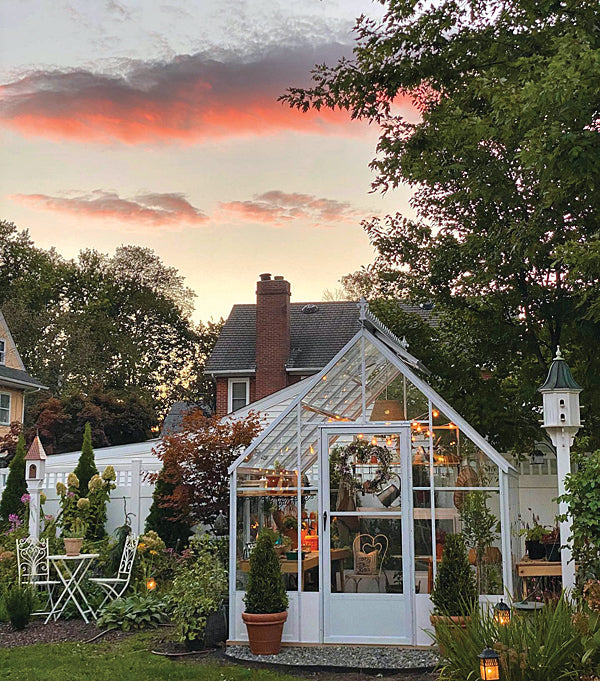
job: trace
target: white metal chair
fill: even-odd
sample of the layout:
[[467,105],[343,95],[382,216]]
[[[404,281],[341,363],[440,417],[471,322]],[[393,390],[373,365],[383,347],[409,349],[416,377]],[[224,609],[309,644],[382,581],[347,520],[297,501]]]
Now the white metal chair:
[[115,600],[121,597],[129,586],[139,538],[131,534],[126,538],[117,576],[112,578],[106,577],[90,578],[90,581],[101,587],[107,593],[100,606],[100,610],[109,600]]
[[54,607],[53,595],[54,587],[61,583],[57,580],[50,579],[50,571],[48,539],[36,539],[32,537],[28,537],[16,541],[18,579],[20,585],[29,585],[37,589],[42,588],[47,589],[50,606],[49,611],[36,611],[31,614],[38,616],[48,615],[53,611]]
[[354,572],[344,574],[345,580],[352,579],[355,583],[356,592],[358,592],[359,583],[363,580],[372,580],[376,582],[378,591],[380,591],[380,580],[382,575],[383,567],[389,543],[387,536],[380,534],[373,536],[369,534],[358,534],[355,538],[353,542]]

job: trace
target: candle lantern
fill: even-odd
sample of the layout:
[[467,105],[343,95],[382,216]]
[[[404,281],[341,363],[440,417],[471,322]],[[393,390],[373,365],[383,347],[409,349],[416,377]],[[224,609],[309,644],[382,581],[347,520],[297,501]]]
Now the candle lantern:
[[480,677],[482,681],[499,681],[500,677],[499,672],[499,655],[493,650],[489,648],[485,648],[479,655],[480,665]]
[[156,582],[154,578],[151,578],[147,579],[146,584],[147,591],[153,591],[155,590],[157,586]]
[[495,605],[494,610],[494,621],[498,624],[502,626],[508,625],[511,620],[511,611],[509,606],[500,598],[500,602]]
[[216,536],[224,536],[228,534],[229,530],[229,522],[221,510],[214,523],[214,532]]

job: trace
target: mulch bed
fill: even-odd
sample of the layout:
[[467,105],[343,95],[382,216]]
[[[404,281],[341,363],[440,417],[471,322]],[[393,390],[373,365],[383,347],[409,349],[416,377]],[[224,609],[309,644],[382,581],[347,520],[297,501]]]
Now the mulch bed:
[[[15,631],[10,624],[0,623],[0,647],[13,647],[37,644],[79,641],[87,641],[103,632],[94,623],[86,624],[80,620],[60,620],[46,624],[41,620],[36,619],[29,624],[25,630]],[[99,640],[118,640],[130,634],[119,631],[111,631],[104,634]]]

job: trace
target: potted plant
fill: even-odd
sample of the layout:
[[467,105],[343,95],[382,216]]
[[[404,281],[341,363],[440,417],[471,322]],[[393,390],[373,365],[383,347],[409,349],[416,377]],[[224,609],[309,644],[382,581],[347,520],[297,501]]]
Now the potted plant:
[[272,488],[277,487],[280,482],[282,467],[278,459],[276,459],[274,463],[274,474],[266,474],[267,487]]
[[539,516],[532,512],[532,524],[526,523],[519,532],[519,536],[524,536],[527,554],[530,560],[542,560],[545,556],[545,549],[541,539],[551,531],[539,523]]
[[283,534],[290,539],[292,551],[298,549],[298,543],[297,518],[292,515],[287,515],[283,521]]
[[431,596],[431,600],[434,606],[434,610],[430,620],[434,627],[440,622],[451,622],[456,625],[464,628],[469,619],[469,615],[477,601],[477,588],[474,574],[469,564],[464,537],[460,534],[451,534],[446,536],[441,562],[439,566]]
[[541,541],[544,546],[546,559],[551,562],[559,562],[561,559],[561,552],[560,531],[558,526],[555,526],[552,530],[548,531],[541,539]]
[[482,491],[473,491],[467,493],[463,500],[459,513],[462,524],[462,533],[466,543],[470,550],[468,556],[470,563],[476,566],[477,586],[477,593],[488,593],[486,579],[487,571],[483,563],[497,562],[499,551],[492,546],[498,535],[498,521],[496,517],[489,509],[487,504],[488,494]]
[[67,556],[75,556],[79,555],[83,543],[87,528],[86,523],[79,517],[75,517],[69,527],[63,530],[62,534],[65,547],[65,552]]
[[275,551],[274,537],[272,532],[263,529],[259,534],[256,545],[251,554],[247,590],[244,599],[247,608],[242,614],[242,618],[247,628],[251,652],[256,655],[273,655],[279,653],[284,624],[287,618],[288,599],[283,580],[280,563]]

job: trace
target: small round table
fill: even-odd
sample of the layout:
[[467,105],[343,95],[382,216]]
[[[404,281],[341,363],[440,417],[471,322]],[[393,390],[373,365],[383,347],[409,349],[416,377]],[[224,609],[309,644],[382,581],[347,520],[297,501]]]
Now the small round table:
[[89,603],[82,589],[81,584],[93,561],[98,558],[100,554],[80,554],[72,556],[64,554],[65,555],[51,555],[47,557],[54,568],[63,586],[62,590],[58,598],[54,603],[45,621],[46,624],[52,617],[56,620],[64,611],[69,600],[74,603],[85,622],[89,624],[88,614],[95,620],[96,615]]

